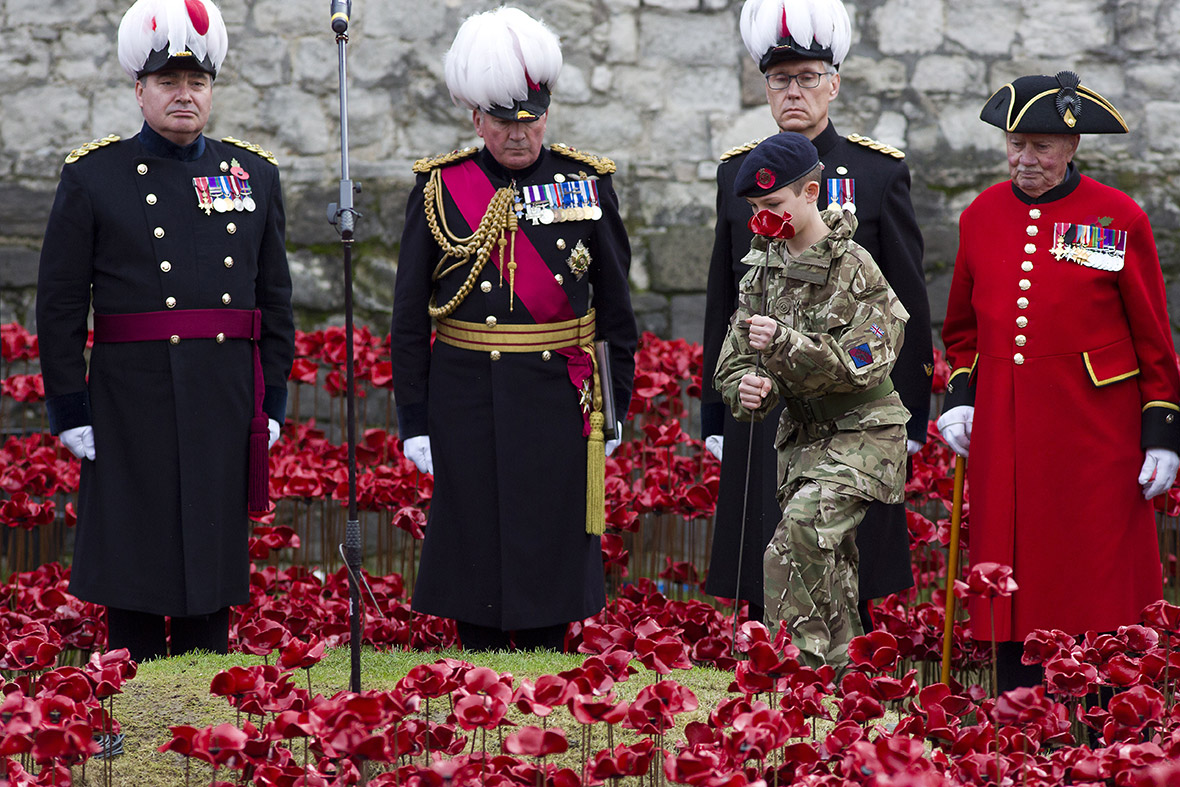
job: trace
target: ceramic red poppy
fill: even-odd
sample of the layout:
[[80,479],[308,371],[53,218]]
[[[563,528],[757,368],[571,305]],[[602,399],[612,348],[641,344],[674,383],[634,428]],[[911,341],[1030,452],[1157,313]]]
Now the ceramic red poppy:
[[769,239],[784,240],[794,238],[795,230],[791,222],[792,215],[788,213],[778,214],[768,210],[762,210],[752,216],[748,223],[748,228],[755,234]]

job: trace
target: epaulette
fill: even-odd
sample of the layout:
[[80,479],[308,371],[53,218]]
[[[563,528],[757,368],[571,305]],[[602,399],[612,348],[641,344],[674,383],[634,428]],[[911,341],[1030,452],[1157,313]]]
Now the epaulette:
[[594,168],[598,175],[612,174],[616,172],[615,162],[609,158],[587,153],[561,143],[555,143],[550,146],[551,150],[559,155],[584,163]]
[[720,156],[720,161],[724,162],[736,156],[753,150],[756,146],[767,138],[763,137],[748,142],[730,149]]
[[899,149],[868,137],[854,133],[847,136],[849,141],[869,148],[900,160],[905,158],[905,153]]
[[117,141],[119,141],[120,137],[112,134],[89,142],[82,146],[71,151],[67,156],[65,160],[66,164],[74,163],[82,157],[93,151]]
[[221,138],[223,142],[237,146],[252,152],[271,163],[277,166],[277,161],[273,153],[254,143],[252,143],[229,136]]
[[465,159],[478,152],[478,148],[474,147],[467,147],[460,150],[456,150],[438,156],[419,159],[413,164],[412,171],[415,173],[426,173],[443,166]]

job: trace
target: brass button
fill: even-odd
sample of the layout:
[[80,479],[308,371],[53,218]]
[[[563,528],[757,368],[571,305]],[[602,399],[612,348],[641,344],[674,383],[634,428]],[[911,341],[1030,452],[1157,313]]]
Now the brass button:
[[1040,209],[1036,208],[1031,208],[1029,211],[1029,217],[1034,220],[1041,218],[1042,213]]
[[218,333],[215,338],[218,344],[224,343],[225,339],[225,333]]
[[1025,253],[1031,255],[1036,252],[1036,248],[1035,244],[1029,243],[1024,247]]
[[1022,263],[1022,270],[1026,272],[1031,272],[1034,268],[1032,261],[1027,260]]
[[492,285],[490,281],[484,281],[480,283],[480,288],[482,292],[487,293],[491,292],[492,288]]
[[1022,335],[1017,335],[1015,338],[1015,344],[1020,347],[1026,346],[1027,341],[1026,336]]
[[501,354],[500,350],[494,350],[490,352],[490,357],[492,361],[496,361],[500,360]]
[[566,243],[564,239],[559,238],[556,242],[556,247],[560,250],[564,250],[566,247]]
[[1038,227],[1034,225],[1030,225],[1026,227],[1027,234],[1031,237],[1035,237],[1039,231]]
[[554,276],[556,282],[560,285],[564,284],[564,280],[563,275],[559,273]]
[[167,308],[171,309],[175,307],[177,302],[174,297],[170,296],[166,298],[165,303]]
[[1022,315],[1017,318],[1016,323],[1018,327],[1024,329],[1028,324],[1028,318]]
[[232,222],[229,222],[226,227],[227,233],[232,234],[236,233],[236,224]]
[[559,173],[553,176],[555,182],[564,182],[565,180],[565,176]]
[[227,162],[223,161],[219,164],[220,171],[225,172],[229,171],[230,166]]
[[1018,285],[1021,290],[1026,291],[1031,288],[1031,282],[1027,279],[1020,280]]
[[226,268],[232,268],[234,264],[234,261],[231,255],[224,258],[224,264]]
[[835,172],[839,175],[843,175],[847,174],[848,170],[845,166],[838,166]]
[[1165,423],[1171,424],[1175,419],[1175,415],[1172,413],[1170,413],[1165,416]]
[[160,263],[160,270],[166,273],[169,272],[172,268],[170,261],[165,260]]
[[147,164],[141,163],[136,167],[138,174],[142,175],[147,174],[148,170]]
[[150,193],[146,195],[145,200],[148,205],[155,205],[157,202],[157,198],[154,193]]
[[232,299],[230,293],[224,293],[221,298],[222,303],[226,305],[230,304]]
[[551,360],[552,355],[550,350],[544,350],[541,355],[543,361],[547,361]]
[[1025,297],[1021,297],[1017,299],[1017,304],[1020,309],[1026,309],[1029,305],[1029,299]]
[[1017,365],[1021,365],[1025,362],[1024,356],[1020,353],[1016,353],[1013,357],[1014,363]]
[[156,227],[153,232],[154,236],[158,239],[164,238],[165,234],[165,230],[161,227]]
[[489,327],[495,327],[497,323],[497,320],[495,316],[488,316],[485,320],[486,325]]
[[177,335],[172,335],[169,340],[171,344],[176,345],[180,343],[180,337]]

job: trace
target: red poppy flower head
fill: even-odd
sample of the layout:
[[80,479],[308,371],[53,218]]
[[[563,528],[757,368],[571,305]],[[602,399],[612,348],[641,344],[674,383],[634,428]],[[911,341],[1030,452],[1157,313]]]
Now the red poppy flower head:
[[748,223],[748,228],[755,234],[773,240],[786,240],[794,237],[795,229],[791,223],[792,214],[784,212],[781,216],[765,208],[752,216]]

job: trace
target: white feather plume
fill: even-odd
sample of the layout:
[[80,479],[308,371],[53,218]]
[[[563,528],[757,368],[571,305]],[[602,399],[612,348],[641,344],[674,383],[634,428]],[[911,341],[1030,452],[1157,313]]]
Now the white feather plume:
[[528,80],[553,88],[562,67],[560,40],[546,25],[516,8],[502,6],[495,10],[471,16],[461,26],[443,61],[447,86],[455,103],[469,109],[490,109],[496,106],[511,106],[514,101],[528,98]]
[[753,59],[758,62],[767,51],[777,45],[782,35],[784,12],[787,28],[796,42],[803,47],[809,47],[814,41],[833,50],[833,65],[839,65],[847,55],[851,42],[851,24],[846,10],[841,0],[746,0],[741,13],[740,28],[744,44]]
[[167,47],[170,56],[189,50],[199,61],[208,58],[215,70],[219,70],[228,49],[228,37],[223,19],[217,6],[209,0],[194,0],[204,7],[209,19],[209,26],[205,35],[199,34],[193,24],[185,0],[137,0],[123,16],[118,32],[118,56],[122,68],[134,78],[142,68],[152,52]]

